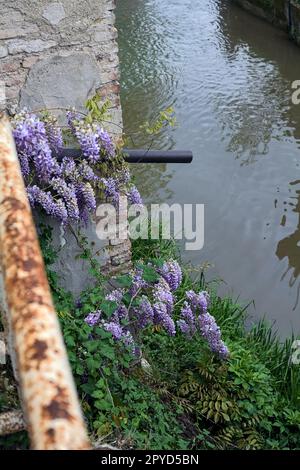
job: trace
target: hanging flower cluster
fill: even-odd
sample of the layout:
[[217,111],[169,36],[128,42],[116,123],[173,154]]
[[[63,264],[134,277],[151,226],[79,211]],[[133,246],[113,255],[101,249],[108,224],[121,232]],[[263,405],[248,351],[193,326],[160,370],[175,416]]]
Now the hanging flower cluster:
[[[12,121],[14,137],[21,168],[31,206],[42,208],[48,215],[56,218],[62,223],[82,222],[87,223],[90,215],[96,208],[96,190],[104,189],[105,196],[110,198],[113,204],[118,205],[121,190],[127,194],[130,203],[142,203],[141,198],[136,187],[131,184],[129,170],[119,160],[116,156],[116,150],[108,133],[96,123],[90,123],[74,111],[67,112],[67,129],[63,129],[58,126],[54,117],[47,115],[42,117],[24,110],[14,116]],[[63,134],[70,134],[75,142],[81,148],[81,158],[62,157],[64,143]],[[102,170],[102,164],[111,169],[113,175],[103,177]]]
[[182,281],[182,272],[180,267],[177,261],[171,260],[172,261],[165,262],[159,272],[169,285],[171,290],[173,291],[177,289],[180,285]]
[[145,279],[143,268],[139,267],[131,274],[131,285],[128,289],[120,288],[114,290],[106,296],[106,300],[116,303],[116,308],[109,320],[105,322],[103,313],[98,311],[92,312],[84,319],[90,326],[101,325],[105,330],[110,332],[116,341],[122,341],[129,345],[136,353],[139,349],[135,344],[137,333],[150,325],[157,325],[166,331],[168,335],[172,336],[176,335],[176,323],[179,330],[190,339],[197,333],[206,339],[212,352],[217,354],[224,360],[230,355],[228,349],[221,338],[221,332],[213,316],[208,313],[209,297],[207,291],[202,291],[197,294],[193,291],[186,291],[186,300],[180,312],[180,319],[175,323],[174,318],[174,310],[176,290],[180,287],[182,280],[182,271],[177,261],[171,260],[166,262],[159,268],[152,268],[157,274],[157,279],[149,281]]
[[202,291],[197,294],[193,291],[187,291],[186,296],[187,300],[181,310],[180,320],[177,321],[177,325],[184,334],[191,338],[198,331],[207,342],[212,352],[217,353],[221,358],[225,359],[230,355],[227,347],[221,338],[221,331],[214,317],[208,312],[209,300],[209,295],[206,291]]

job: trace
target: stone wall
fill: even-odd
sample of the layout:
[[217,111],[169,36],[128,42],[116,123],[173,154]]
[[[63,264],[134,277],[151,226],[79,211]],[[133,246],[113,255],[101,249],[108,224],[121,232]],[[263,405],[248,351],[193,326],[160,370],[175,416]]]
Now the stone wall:
[[62,0],[58,2],[43,0],[0,0],[0,80],[5,84],[8,109],[13,112],[19,103],[22,105],[26,104],[34,108],[38,107],[68,106],[72,105],[82,106],[83,101],[97,89],[105,96],[110,96],[114,105],[114,121],[121,126],[121,113],[119,97],[119,84],[117,32],[114,26],[115,19],[114,14],[115,0]]
[[263,18],[280,28],[285,30],[289,34],[290,38],[300,45],[300,3],[294,0],[233,0],[244,8],[258,16]]
[[[58,1],[36,0],[0,0],[0,84],[5,91],[5,108],[12,114],[18,109],[25,106],[34,111],[42,108],[75,107],[80,109],[87,98],[98,92],[104,98],[110,98],[113,107],[110,111],[112,123],[108,130],[113,133],[115,140],[120,138],[122,131],[122,117],[119,92],[119,79],[117,35],[114,12],[116,0],[62,0]],[[87,263],[83,261],[74,261],[74,256],[78,251],[75,238],[71,233],[65,233],[64,237],[60,237],[60,228],[54,224],[54,232],[60,256],[58,267],[64,279],[64,285],[76,293],[88,284]],[[97,239],[95,229],[95,220],[85,231],[103,265],[103,269],[112,271],[127,270],[130,263],[130,244],[127,240],[120,243],[116,240],[101,242]],[[126,218],[126,214],[120,214],[121,222]]]

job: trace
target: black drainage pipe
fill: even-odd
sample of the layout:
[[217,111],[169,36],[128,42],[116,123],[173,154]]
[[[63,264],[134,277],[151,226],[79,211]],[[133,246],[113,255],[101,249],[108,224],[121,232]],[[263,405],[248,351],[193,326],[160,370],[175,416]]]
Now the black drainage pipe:
[[[157,150],[137,149],[123,149],[124,157],[125,161],[129,163],[191,163],[193,159],[193,155],[191,151],[180,150],[164,151]],[[81,157],[82,153],[80,149],[74,148],[64,148],[59,151],[58,156],[59,159],[65,156],[76,158]]]
[[123,149],[126,161],[130,163],[191,163],[193,159],[193,155],[191,151],[172,150],[172,151],[149,150],[141,149]]

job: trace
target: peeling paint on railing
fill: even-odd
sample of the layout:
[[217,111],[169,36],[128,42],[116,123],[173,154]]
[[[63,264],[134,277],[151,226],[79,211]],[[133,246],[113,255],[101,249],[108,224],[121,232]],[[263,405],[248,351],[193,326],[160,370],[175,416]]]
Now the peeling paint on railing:
[[57,317],[53,304],[35,229],[21,173],[8,118],[0,113],[0,265],[2,274],[4,302],[7,310],[6,317],[15,355],[23,411],[33,449],[86,449],[90,448],[84,423]]

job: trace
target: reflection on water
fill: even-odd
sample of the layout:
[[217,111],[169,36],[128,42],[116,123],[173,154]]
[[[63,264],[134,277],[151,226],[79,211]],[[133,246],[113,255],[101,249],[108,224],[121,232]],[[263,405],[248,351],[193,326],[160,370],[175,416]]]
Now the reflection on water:
[[[288,282],[290,287],[294,287],[296,283],[297,290],[294,308],[294,310],[297,308],[299,300],[300,286],[300,281],[297,281],[297,279],[300,274],[300,189],[295,192],[297,196],[292,198],[297,200],[296,204],[292,202],[289,204],[293,207],[292,211],[298,214],[298,222],[296,230],[291,234],[280,240],[277,247],[276,254],[280,260],[284,259],[286,257],[288,260],[288,268],[283,274],[281,279],[283,280],[289,274]],[[284,213],[282,221],[282,225],[286,225],[286,216]],[[298,180],[290,183],[292,185],[296,185],[300,183],[300,181]]]
[[147,202],[163,201],[205,204],[205,245],[203,251],[182,253],[185,259],[201,265],[206,259],[216,267],[210,274],[226,280],[226,289],[243,299],[255,301],[254,317],[266,315],[271,320],[275,320],[283,335],[289,333],[291,328],[300,330],[299,284],[300,280],[300,192],[290,182],[300,179],[300,106],[291,106],[291,82],[300,78],[300,50],[279,31],[244,11],[228,0],[118,0],[117,14],[122,78],[122,101],[126,133],[131,136],[136,146],[145,146],[149,143],[138,128],[143,122],[153,120],[161,110],[171,105],[175,110],[179,126],[172,132],[164,130],[152,145],[156,148],[181,148],[194,150],[194,162],[190,165],[163,165],[137,166],[134,174]]
[[169,188],[169,183],[172,177],[172,172],[167,170],[167,165],[163,164],[147,165],[149,164],[140,164],[135,167],[134,176],[137,181],[138,186],[140,187],[142,181],[143,182],[142,186],[143,190],[143,199],[149,202],[153,200],[157,203],[162,203],[172,199],[174,196],[173,191]]

